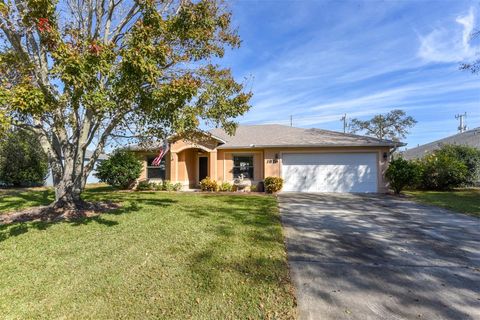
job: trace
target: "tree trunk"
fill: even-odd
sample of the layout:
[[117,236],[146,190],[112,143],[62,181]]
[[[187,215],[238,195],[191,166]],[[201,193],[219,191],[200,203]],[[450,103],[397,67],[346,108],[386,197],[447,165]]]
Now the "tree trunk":
[[60,174],[59,172],[52,174],[56,179],[54,177],[55,197],[55,201],[50,205],[53,207],[58,209],[77,210],[85,207],[85,202],[81,199],[81,194],[84,188],[83,179],[84,170],[83,169],[83,157],[71,157],[68,159],[64,160],[63,172]]
[[66,209],[76,210],[81,209],[85,207],[85,202],[82,200],[81,195],[82,189],[77,187],[73,180],[68,178],[64,177],[57,186],[55,184],[55,201],[50,205],[53,207],[59,209],[61,208]]

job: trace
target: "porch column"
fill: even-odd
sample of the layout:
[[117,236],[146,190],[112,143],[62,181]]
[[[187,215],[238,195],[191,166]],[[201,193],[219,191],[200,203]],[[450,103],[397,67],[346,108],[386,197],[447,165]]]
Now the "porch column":
[[218,151],[214,150],[209,153],[209,175],[211,179],[216,180],[217,180],[217,152]]
[[170,152],[170,165],[169,176],[169,180],[173,182],[178,182],[178,154],[175,152]]

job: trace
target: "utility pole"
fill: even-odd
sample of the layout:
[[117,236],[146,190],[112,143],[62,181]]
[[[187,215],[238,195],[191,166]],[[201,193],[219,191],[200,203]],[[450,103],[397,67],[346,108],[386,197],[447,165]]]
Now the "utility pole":
[[290,126],[293,127],[293,117],[294,116],[290,115]]
[[464,114],[459,114],[455,115],[455,119],[459,120],[459,124],[458,129],[460,133],[462,133],[466,131],[467,127],[464,121],[467,115],[467,114],[465,111]]
[[346,133],[347,125],[347,117],[346,113],[341,117],[340,121],[343,121],[343,132]]

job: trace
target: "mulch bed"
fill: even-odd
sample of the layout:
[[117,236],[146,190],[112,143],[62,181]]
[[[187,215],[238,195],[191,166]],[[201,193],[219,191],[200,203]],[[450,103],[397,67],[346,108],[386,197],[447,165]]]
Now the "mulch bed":
[[4,225],[13,223],[33,221],[44,221],[48,222],[65,221],[71,221],[91,217],[97,216],[103,213],[120,208],[119,204],[111,202],[86,202],[81,209],[61,209],[48,206],[39,206],[22,210],[0,214],[0,225]]

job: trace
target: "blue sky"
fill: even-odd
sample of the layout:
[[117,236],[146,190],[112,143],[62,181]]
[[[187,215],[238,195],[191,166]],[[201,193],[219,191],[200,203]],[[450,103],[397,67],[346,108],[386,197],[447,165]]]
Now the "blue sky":
[[341,116],[346,112],[348,117],[366,119],[399,107],[419,121],[406,140],[411,147],[456,133],[457,123],[454,114],[468,112],[467,125],[471,128],[480,126],[480,77],[459,70],[459,62],[471,60],[480,50],[480,44],[468,42],[469,33],[477,29],[480,15],[480,3],[470,1],[258,1],[237,0],[229,2],[234,14],[233,21],[243,41],[240,49],[228,52],[222,63],[231,67],[238,81],[245,78],[254,95],[250,112],[238,120],[243,124],[275,123],[288,124],[292,114],[294,126],[342,130]]

